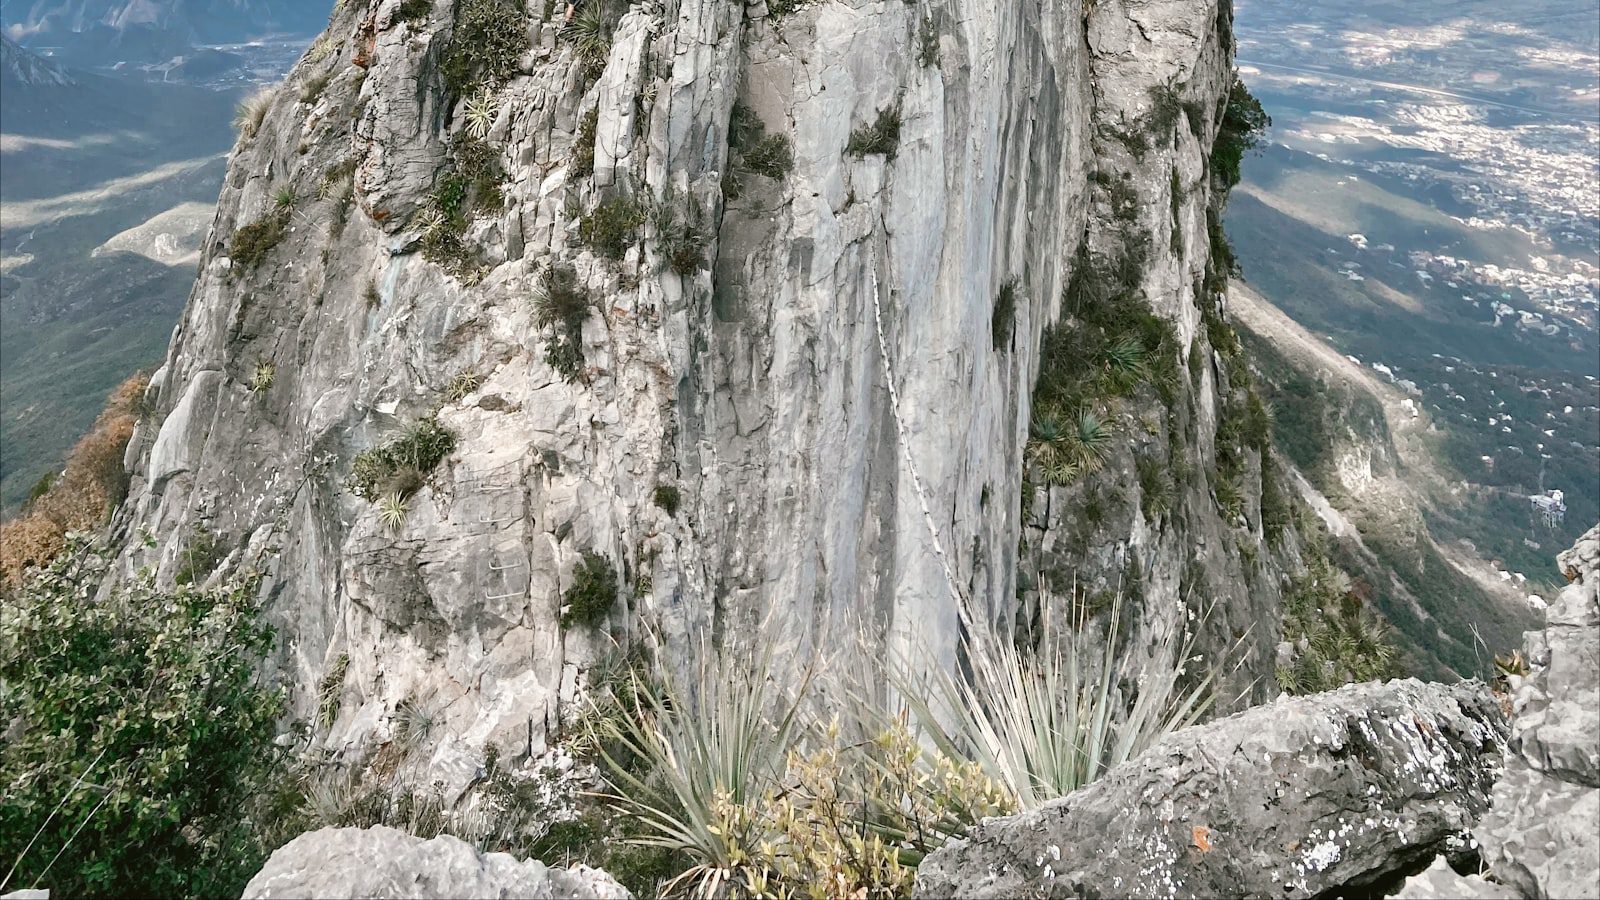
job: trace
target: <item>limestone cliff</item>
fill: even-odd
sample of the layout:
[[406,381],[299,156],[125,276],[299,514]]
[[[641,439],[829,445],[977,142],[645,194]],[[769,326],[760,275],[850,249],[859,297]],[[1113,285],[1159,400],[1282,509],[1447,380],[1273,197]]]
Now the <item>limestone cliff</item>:
[[[1258,457],[1237,464],[1229,502],[1217,503],[1215,433],[1240,371],[1215,344],[1222,301],[1212,249],[1219,198],[1209,158],[1232,82],[1229,0],[887,0],[583,2],[569,25],[563,4],[502,5],[494,0],[344,0],[323,36],[257,114],[236,145],[197,283],[128,456],[135,483],[118,525],[155,543],[130,542],[127,562],[190,578],[260,556],[281,651],[268,665],[293,684],[295,709],[330,750],[368,745],[408,699],[442,711],[431,774],[461,786],[491,746],[508,758],[541,750],[587,668],[646,621],[672,646],[769,620],[799,648],[825,644],[863,621],[885,622],[896,642],[953,658],[957,591],[1008,617],[1036,600],[1036,577],[1138,593],[1136,636],[1168,632],[1205,604],[1210,648],[1244,641],[1242,681],[1270,666],[1279,555],[1264,539]],[[1160,350],[1176,380],[1117,405],[1106,466],[1048,489],[1026,456],[1046,327],[1073,328],[1061,298],[1088,271],[1121,271],[1112,304],[1150,313],[1171,332]],[[618,572],[617,603],[599,627],[562,621],[563,592],[606,566]],[[1183,462],[1190,474],[1161,505],[1147,502],[1138,472]],[[435,416],[444,435],[425,452],[396,438]],[[1083,526],[1082,503],[1104,494],[1094,527]]]

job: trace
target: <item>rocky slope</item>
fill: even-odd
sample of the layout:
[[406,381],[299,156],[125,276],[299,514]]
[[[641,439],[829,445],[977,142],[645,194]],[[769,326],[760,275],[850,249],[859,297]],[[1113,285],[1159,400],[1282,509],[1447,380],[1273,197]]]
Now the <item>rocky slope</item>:
[[[196,286],[127,457],[134,482],[118,528],[155,539],[125,560],[194,578],[260,557],[281,651],[268,665],[293,685],[295,709],[325,748],[356,750],[384,739],[402,702],[439,711],[425,774],[461,789],[492,747],[506,760],[542,750],[588,669],[647,623],[673,652],[691,635],[738,636],[760,621],[801,654],[872,624],[935,666],[954,659],[959,594],[1003,617],[1029,615],[1042,593],[1132,594],[1131,671],[1207,606],[1201,651],[1239,645],[1238,683],[1268,684],[1280,570],[1295,557],[1293,532],[1267,541],[1259,450],[1231,451],[1230,503],[1219,503],[1219,430],[1236,402],[1243,370],[1221,318],[1210,236],[1221,201],[1209,161],[1232,80],[1228,0],[1116,0],[1041,2],[588,3],[565,31],[556,4],[348,2],[236,145]],[[1118,282],[1094,301],[1156,333],[1168,382],[1111,405],[1108,464],[1053,488],[1025,458],[1046,327],[1080,327],[1061,299],[1090,277]],[[1181,464],[1187,475],[1154,504],[1141,471]],[[575,621],[598,594],[597,626]]]

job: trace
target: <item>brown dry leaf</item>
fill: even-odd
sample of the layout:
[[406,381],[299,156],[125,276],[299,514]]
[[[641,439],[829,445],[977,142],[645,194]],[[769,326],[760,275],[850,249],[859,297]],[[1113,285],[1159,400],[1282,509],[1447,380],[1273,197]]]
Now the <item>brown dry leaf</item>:
[[1203,852],[1209,852],[1212,848],[1211,841],[1209,836],[1210,832],[1209,828],[1203,825],[1195,825],[1192,830],[1192,838],[1194,846]]

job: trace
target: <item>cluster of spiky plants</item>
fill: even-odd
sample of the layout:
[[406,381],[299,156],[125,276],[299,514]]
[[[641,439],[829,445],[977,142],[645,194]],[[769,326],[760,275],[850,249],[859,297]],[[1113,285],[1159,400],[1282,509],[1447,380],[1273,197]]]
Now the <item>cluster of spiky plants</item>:
[[1302,694],[1330,690],[1346,683],[1391,678],[1400,675],[1399,654],[1388,623],[1365,602],[1349,578],[1321,556],[1311,555],[1305,572],[1292,582],[1283,597],[1283,639],[1290,646],[1291,658],[1277,667],[1276,680],[1285,693]]
[[[744,652],[701,650],[698,668],[686,676],[633,674],[620,690],[615,682],[591,708],[589,746],[600,748],[616,792],[614,802],[636,824],[637,842],[683,854],[689,862],[667,891],[699,896],[893,897],[906,895],[919,860],[981,818],[1038,806],[1090,782],[1169,731],[1195,721],[1212,703],[1213,670],[1184,678],[1190,646],[1177,638],[1157,646],[1159,664],[1143,672],[1137,690],[1125,693],[1118,677],[1118,606],[1113,604],[1104,641],[1086,643],[1046,620],[1035,641],[1024,647],[963,604],[966,664],[960,672],[930,671],[912,660],[932,657],[921,652],[891,653],[865,644],[854,651],[861,667],[814,662],[799,672],[780,673],[768,628],[761,628]],[[848,717],[820,720],[809,712],[828,705]],[[891,684],[897,705],[883,706],[879,686]],[[826,683],[813,672],[828,670]]]
[[1037,415],[1032,424],[1028,453],[1032,462],[1037,465],[1049,482],[1056,484],[1069,484],[1082,475],[1098,471],[1104,464],[1110,452],[1112,433],[1110,423],[1092,410],[1080,409],[1065,420],[1047,412]]

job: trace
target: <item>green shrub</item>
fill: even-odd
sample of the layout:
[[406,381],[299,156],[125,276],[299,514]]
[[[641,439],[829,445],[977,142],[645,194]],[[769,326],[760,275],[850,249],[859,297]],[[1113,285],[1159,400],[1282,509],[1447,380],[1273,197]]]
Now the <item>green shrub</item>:
[[594,160],[598,114],[598,107],[593,107],[580,118],[578,130],[573,141],[569,166],[569,176],[576,178],[584,178],[592,176],[594,169]]
[[1282,635],[1291,648],[1293,659],[1277,668],[1276,676],[1280,687],[1288,693],[1301,694],[1331,690],[1345,683],[1400,677],[1399,655],[1387,623],[1369,606],[1347,576],[1319,554],[1310,553],[1305,572],[1293,580],[1284,592]]
[[681,497],[679,488],[669,485],[657,485],[654,491],[653,498],[655,505],[662,509],[670,516],[675,517],[680,505]]
[[237,578],[208,591],[186,586],[161,591],[148,571],[100,591],[111,566],[110,553],[78,541],[37,572],[0,607],[0,718],[10,729],[0,747],[0,782],[7,786],[0,808],[0,841],[14,870],[5,887],[47,886],[54,896],[237,896],[269,852],[254,835],[263,814],[256,798],[267,793],[281,761],[273,740],[282,705],[281,693],[262,684],[255,669],[273,640],[258,620],[256,577]]
[[272,212],[235,230],[229,242],[229,253],[232,260],[247,269],[253,269],[263,261],[271,250],[279,244],[286,235],[291,213],[290,207],[277,204]]
[[435,418],[429,417],[417,422],[399,437],[378,447],[366,450],[356,456],[347,485],[348,489],[364,500],[373,501],[386,494],[398,494],[401,498],[408,497],[421,488],[427,475],[456,448],[456,435]]
[[602,203],[580,219],[578,231],[579,239],[598,253],[612,259],[621,259],[636,240],[637,230],[645,221],[645,211],[629,197],[619,196]]
[[570,266],[554,265],[541,276],[540,289],[534,300],[534,316],[536,325],[551,330],[546,348],[546,361],[570,383],[581,375],[583,362],[582,326],[590,314],[592,301],[579,284],[575,272]]
[[1009,347],[1015,320],[1018,281],[1015,277],[1004,280],[999,291],[991,316],[991,334],[993,346],[996,351],[1003,351]]
[[744,154],[744,164],[753,173],[780,180],[786,176],[793,168],[793,154],[788,137],[781,134],[773,134],[758,142]]
[[603,623],[616,603],[618,591],[618,581],[615,569],[606,557],[592,551],[584,551],[580,561],[573,573],[573,583],[561,596],[563,608],[560,619],[561,625],[566,628],[577,626],[594,628]]
[[426,19],[432,11],[433,3],[429,0],[404,0],[396,9],[394,16],[394,22],[416,22]]
[[1146,519],[1153,521],[1171,510],[1174,504],[1176,491],[1174,480],[1164,465],[1152,455],[1140,455],[1136,461],[1136,470],[1141,493],[1140,498],[1141,510]]
[[1241,164],[1245,154],[1259,145],[1267,128],[1273,123],[1256,97],[1251,94],[1239,75],[1235,72],[1220,126],[1212,149],[1211,166],[1214,177],[1224,188],[1231,188],[1239,183],[1241,176]]
[[934,20],[930,17],[922,20],[919,32],[919,39],[918,62],[923,67],[933,67],[938,64],[939,42],[939,32]]
[[900,139],[901,117],[899,107],[895,106],[880,111],[872,124],[858,128],[852,132],[846,147],[846,152],[858,158],[870,155],[884,155],[888,160],[893,160],[897,153]]
[[479,84],[504,82],[515,74],[518,60],[530,45],[527,20],[517,0],[462,0],[456,7],[455,27],[441,64],[441,70],[447,87],[457,96],[470,95]]

